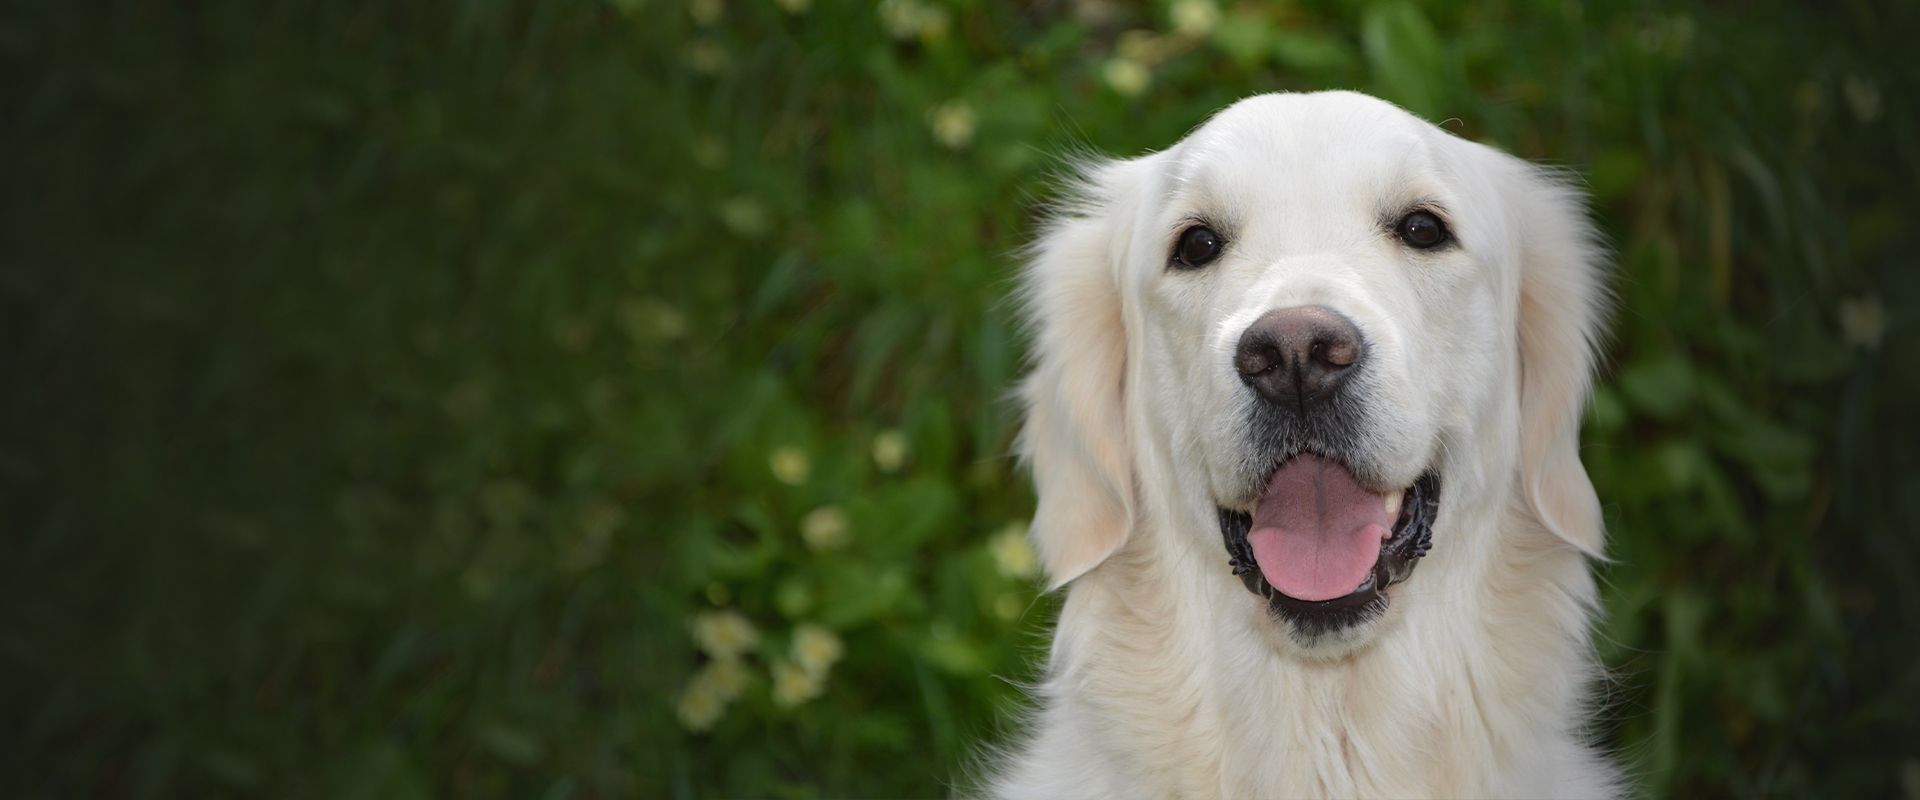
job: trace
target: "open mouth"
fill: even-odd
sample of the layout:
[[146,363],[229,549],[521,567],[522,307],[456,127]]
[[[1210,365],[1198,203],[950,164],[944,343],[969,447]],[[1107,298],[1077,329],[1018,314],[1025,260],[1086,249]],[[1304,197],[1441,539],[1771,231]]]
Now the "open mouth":
[[1384,612],[1387,602],[1386,588],[1409,577],[1416,563],[1431,547],[1432,525],[1439,506],[1439,478],[1429,471],[1409,486],[1384,493],[1365,488],[1343,463],[1317,455],[1302,452],[1276,467],[1252,513],[1223,508],[1218,513],[1231,568],[1251,593],[1267,599],[1272,610],[1311,635],[1360,623]]

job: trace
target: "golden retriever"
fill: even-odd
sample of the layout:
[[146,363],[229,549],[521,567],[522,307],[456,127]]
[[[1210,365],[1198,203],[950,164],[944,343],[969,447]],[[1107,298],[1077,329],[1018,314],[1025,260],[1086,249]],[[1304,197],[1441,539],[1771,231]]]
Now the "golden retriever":
[[1002,758],[989,791],[1004,798],[1615,796],[1623,789],[1618,769],[1584,739],[1588,686],[1599,672],[1588,640],[1597,594],[1587,559],[1602,555],[1601,509],[1576,447],[1606,300],[1601,254],[1578,193],[1546,170],[1443,131],[1381,100],[1348,92],[1261,95],[1229,106],[1165,152],[1086,166],[1078,192],[1045,229],[1023,278],[1036,352],[1021,391],[1026,416],[1020,446],[1038,487],[1032,536],[1053,588],[1067,588],[1030,734]]

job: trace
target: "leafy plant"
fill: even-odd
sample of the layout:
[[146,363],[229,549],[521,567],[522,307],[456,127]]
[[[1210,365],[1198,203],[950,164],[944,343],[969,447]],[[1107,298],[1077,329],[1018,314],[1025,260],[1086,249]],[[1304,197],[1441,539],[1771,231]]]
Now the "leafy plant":
[[1655,795],[1885,795],[1916,783],[1915,544],[1912,308],[1919,288],[1904,239],[1920,170],[1911,6],[1368,3],[1066,3],[630,0],[594,5],[216,2],[180,7],[22,3],[0,12],[0,151],[10,155],[1,274],[0,502],[11,543],[0,573],[0,692],[19,729],[0,760],[12,794],[926,796],[963,781],[984,744],[1005,740],[1053,615],[1020,534],[1033,498],[1011,457],[1011,390],[1025,348],[1007,302],[1014,266],[1067,153],[1135,154],[1173,141],[1213,110],[1254,91],[1348,87],[1374,91],[1454,131],[1579,173],[1618,255],[1619,310],[1584,449],[1611,522],[1603,652],[1614,673],[1596,730]]

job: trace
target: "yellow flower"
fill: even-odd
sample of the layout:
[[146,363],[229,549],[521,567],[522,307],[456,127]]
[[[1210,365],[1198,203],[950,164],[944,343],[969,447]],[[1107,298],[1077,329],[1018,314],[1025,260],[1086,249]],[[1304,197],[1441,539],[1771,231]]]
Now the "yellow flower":
[[727,702],[714,692],[711,687],[699,682],[692,682],[680,696],[676,705],[676,713],[681,723],[690,731],[701,732],[709,730],[725,713]]
[[1138,61],[1126,58],[1115,58],[1108,61],[1103,70],[1103,76],[1108,85],[1118,93],[1129,96],[1137,95],[1144,91],[1150,79],[1150,75],[1146,67]]
[[1885,307],[1877,296],[1868,295],[1844,300],[1839,305],[1839,319],[1844,340],[1849,344],[1867,349],[1876,349],[1883,339],[1888,322]]
[[786,708],[793,708],[820,695],[824,689],[824,682],[822,678],[795,664],[783,661],[774,663],[771,670],[773,682],[773,698],[777,705]]
[[792,646],[794,660],[800,667],[822,680],[830,669],[844,654],[844,646],[841,639],[830,630],[813,624],[803,624],[796,628]]
[[990,540],[989,549],[999,569],[1004,575],[1014,578],[1030,578],[1037,574],[1038,568],[1037,559],[1027,536],[1027,523],[1015,522],[1005,527]]
[[776,448],[769,455],[769,466],[774,477],[783,483],[793,486],[804,485],[810,474],[810,462],[805,452],[797,447],[789,445]]
[[909,448],[907,437],[898,429],[888,429],[877,433],[872,443],[872,456],[877,466],[884,472],[892,473],[898,471],[904,464]]
[[810,549],[817,551],[826,551],[843,547],[849,540],[847,515],[836,506],[825,506],[813,510],[803,519],[801,527],[802,538]]
[[727,610],[698,613],[693,622],[693,635],[698,646],[709,655],[718,660],[735,659],[754,645],[758,638],[758,633],[750,621],[738,612]]
[[1221,16],[1218,6],[1211,0],[1176,0],[1171,9],[1171,16],[1174,27],[1178,33],[1194,38],[1201,38],[1211,33],[1217,25]]
[[928,122],[937,141],[951,149],[962,149],[970,143],[977,125],[977,117],[973,109],[966,102],[957,100],[937,106],[928,115]]

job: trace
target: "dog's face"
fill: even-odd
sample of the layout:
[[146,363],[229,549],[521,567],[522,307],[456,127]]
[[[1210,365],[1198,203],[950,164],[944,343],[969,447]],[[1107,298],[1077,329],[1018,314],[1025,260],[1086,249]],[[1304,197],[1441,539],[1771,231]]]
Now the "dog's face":
[[1174,536],[1205,537],[1220,555],[1218,578],[1243,584],[1301,646],[1353,647],[1391,606],[1392,595],[1431,546],[1485,554],[1490,530],[1447,524],[1455,504],[1520,485],[1542,525],[1583,549],[1598,550],[1597,504],[1572,449],[1599,295],[1579,207],[1567,193],[1514,159],[1456,138],[1384,102],[1348,93],[1258,96],[1228,108],[1165,153],[1105,167],[1093,175],[1083,211],[1060,222],[1043,246],[1029,282],[1039,335],[1025,443],[1042,495],[1034,531],[1056,583],[1094,567],[1156,513]]
[[1357,626],[1385,608],[1387,585],[1409,574],[1432,519],[1425,504],[1438,503],[1442,443],[1466,441],[1512,346],[1512,306],[1500,303],[1503,262],[1479,255],[1506,235],[1497,204],[1481,196],[1487,188],[1454,174],[1450,137],[1382,102],[1352,102],[1345,96],[1260,97],[1229,108],[1168,153],[1155,200],[1142,205],[1121,291],[1137,293],[1147,411],[1192,447],[1174,456],[1205,477],[1193,489],[1220,510],[1218,530],[1249,589],[1269,600],[1278,614],[1308,632]]

